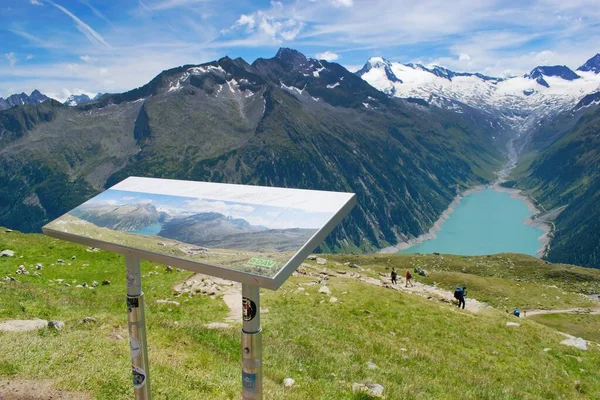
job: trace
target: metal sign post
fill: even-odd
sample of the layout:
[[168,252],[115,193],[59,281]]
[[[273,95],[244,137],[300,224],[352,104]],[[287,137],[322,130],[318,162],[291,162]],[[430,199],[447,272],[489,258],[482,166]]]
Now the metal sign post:
[[126,256],[127,282],[127,293],[128,325],[132,367],[132,374],[135,400],[151,400],[151,395],[148,362],[147,342],[146,333],[144,296],[142,291],[141,280],[140,260],[132,256]]
[[242,284],[242,308],[243,312],[242,345],[242,400],[263,400],[262,375],[262,335],[260,321],[260,288],[254,285]]

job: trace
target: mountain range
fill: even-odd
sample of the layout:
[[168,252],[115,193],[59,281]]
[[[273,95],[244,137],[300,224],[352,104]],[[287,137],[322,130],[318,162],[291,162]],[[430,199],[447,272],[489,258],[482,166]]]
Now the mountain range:
[[[258,59],[253,63],[227,57],[200,65],[185,65],[162,72],[146,85],[124,93],[104,95],[91,101],[69,107],[52,100],[33,105],[26,104],[0,112],[0,224],[27,231],[39,230],[40,226],[122,179],[131,175],[357,192],[359,206],[343,224],[331,234],[322,250],[372,251],[419,235],[427,230],[453,199],[457,190],[492,180],[503,161],[506,143],[512,141],[522,153],[521,174],[508,184],[536,193],[553,184],[550,176],[535,175],[535,166],[543,165],[541,157],[548,151],[563,151],[554,145],[598,107],[600,56],[596,55],[574,72],[566,66],[540,66],[521,77],[498,78],[476,73],[455,72],[445,68],[390,62],[382,58],[372,58],[354,75],[339,64],[309,58],[294,50],[282,48],[273,59]],[[563,215],[569,215],[570,199],[551,193],[540,198],[542,206],[565,209]],[[566,239],[568,249],[580,236],[558,219],[555,223],[555,241]],[[557,253],[553,245],[548,257],[567,262],[574,258],[569,252]],[[577,169],[553,179],[574,180]],[[572,141],[571,145],[586,146],[590,139]],[[592,168],[585,183],[596,179],[596,170]],[[596,261],[576,259],[584,265],[597,266]],[[592,133],[595,119],[587,120]]]
[[75,106],[91,102],[92,101],[98,100],[103,94],[102,93],[98,93],[97,95],[93,97],[89,97],[88,95],[84,94],[77,95],[75,94],[71,95],[65,100],[64,104],[70,106]]
[[150,225],[161,223],[166,219],[167,215],[163,212],[159,212],[153,205],[149,204],[101,205],[95,204],[93,205],[83,205],[72,211],[71,214],[87,221],[91,222],[97,226],[104,227],[114,230],[127,231],[134,231],[142,229]]
[[[457,186],[467,187],[490,180],[502,162],[502,155],[489,132],[489,117],[467,106],[463,114],[431,108],[411,101],[390,98],[338,64],[308,58],[292,49],[281,49],[274,58],[257,60],[252,64],[228,57],[200,65],[187,65],[164,71],[146,85],[125,93],[104,95],[96,101],[71,108],[51,100],[36,106],[27,105],[3,111],[0,116],[0,220],[2,224],[26,231],[37,231],[44,223],[73,208],[97,193],[131,175],[356,192],[360,205],[328,239],[325,250],[373,250],[423,233],[454,198]],[[494,135],[501,136],[505,133],[499,127]]]
[[6,99],[0,97],[0,111],[26,104],[39,104],[49,99],[49,98],[37,90],[34,90],[29,96],[25,93],[18,94],[14,94],[10,96]]
[[[68,213],[78,218],[90,222],[99,227],[108,228],[112,230],[139,233],[145,235],[151,234],[185,243],[199,246],[250,251],[292,251],[297,250],[313,236],[317,229],[271,229],[258,225],[253,225],[241,218],[235,218],[216,212],[204,212],[192,214],[185,214],[160,211],[152,204],[126,204],[114,205],[113,204],[84,204]],[[152,227],[154,232],[143,232],[142,229]]]
[[574,72],[566,66],[539,66],[521,77],[497,78],[471,73],[458,73],[439,67],[428,68],[419,64],[405,64],[388,61],[380,57],[371,58],[357,74],[375,87],[392,97],[407,98],[419,98],[439,107],[461,112],[466,105],[498,118],[500,124],[520,135],[524,134],[563,111],[572,109],[584,96],[600,91],[600,55],[597,54]]

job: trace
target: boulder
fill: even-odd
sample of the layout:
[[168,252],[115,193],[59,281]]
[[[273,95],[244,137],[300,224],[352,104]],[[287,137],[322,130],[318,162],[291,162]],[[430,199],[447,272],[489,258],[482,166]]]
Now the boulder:
[[294,379],[290,378],[285,378],[283,382],[284,387],[292,387],[295,383]]
[[4,251],[0,252],[0,257],[13,257],[14,255],[14,251],[10,250],[2,250]]
[[0,331],[9,332],[22,332],[38,330],[47,327],[49,321],[38,319],[33,320],[12,320],[4,321],[0,323]]
[[352,389],[353,393],[363,393],[370,397],[379,398],[383,397],[384,386],[377,384],[361,384],[356,382],[352,384]]
[[508,321],[506,324],[506,326],[512,326],[519,327],[520,325],[519,323]]
[[347,265],[351,268],[359,269],[361,268],[360,265],[354,263],[350,263]]
[[313,255],[311,255],[307,257],[307,260],[315,261],[317,260],[317,256]]
[[582,350],[587,350],[587,343],[584,339],[577,337],[571,336],[567,339],[563,340],[560,344],[572,347],[575,347]]
[[318,292],[323,294],[330,295],[331,295],[331,290],[326,286],[321,286],[321,287]]
[[96,287],[100,285],[99,284],[97,281],[93,281],[91,285],[92,287]]
[[57,331],[61,331],[64,328],[65,324],[63,321],[52,320],[48,322],[47,327],[49,328],[53,328]]
[[80,322],[85,323],[95,323],[96,321],[96,319],[92,317],[86,317]]
[[327,260],[324,258],[317,258],[316,260],[317,264],[322,265],[323,265],[327,264]]
[[104,280],[102,283],[103,286],[106,286],[111,284],[111,281],[109,280]]
[[333,297],[332,296],[329,300],[330,303],[335,303],[339,300],[337,298]]
[[378,366],[374,363],[370,361],[369,360],[366,364],[367,368],[372,370],[374,369],[378,369]]

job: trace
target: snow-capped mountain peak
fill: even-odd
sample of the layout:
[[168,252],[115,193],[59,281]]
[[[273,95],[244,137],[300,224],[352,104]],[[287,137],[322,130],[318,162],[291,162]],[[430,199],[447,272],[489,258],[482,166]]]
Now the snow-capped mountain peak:
[[596,74],[600,73],[600,53],[598,53],[587,61],[586,63],[578,68],[577,71],[590,72],[592,72]]
[[528,74],[524,75],[525,78],[536,79],[550,76],[555,77],[559,77],[565,80],[572,81],[581,77],[566,66],[555,65],[557,66],[539,66],[535,68]]
[[74,94],[68,97],[64,103],[65,105],[73,107],[79,105],[87,103],[93,101],[97,100],[104,94],[100,93],[99,93],[92,97],[91,97],[86,94],[80,94],[78,95]]
[[[481,110],[504,121],[515,130],[522,131],[537,123],[542,119],[562,110],[571,109],[585,96],[600,90],[600,75],[595,71],[600,71],[600,55],[597,55],[580,68],[581,72],[577,74],[565,66],[539,66],[523,76],[503,79],[491,77],[478,73],[470,73],[456,72],[440,66],[426,67],[419,64],[405,64],[388,61],[380,57],[371,58],[357,74],[376,88],[392,97],[422,99],[433,105],[462,112],[465,105]],[[588,72],[581,69],[585,67]]]
[[77,95],[73,94],[68,97],[64,103],[66,105],[71,107],[76,106],[80,104],[86,103],[91,101],[90,97],[88,95],[84,94]]

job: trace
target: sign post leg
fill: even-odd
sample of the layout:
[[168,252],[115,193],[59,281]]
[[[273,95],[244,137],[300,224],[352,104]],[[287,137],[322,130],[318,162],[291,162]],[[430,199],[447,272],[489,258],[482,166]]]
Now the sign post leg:
[[135,400],[150,400],[151,396],[146,333],[144,298],[141,286],[141,280],[140,259],[130,256],[126,256],[127,278],[127,297],[128,323],[134,391],[134,396]]
[[243,317],[242,340],[242,400],[263,400],[262,379],[262,335],[260,323],[260,290],[258,286],[252,285],[242,284],[242,295]]

